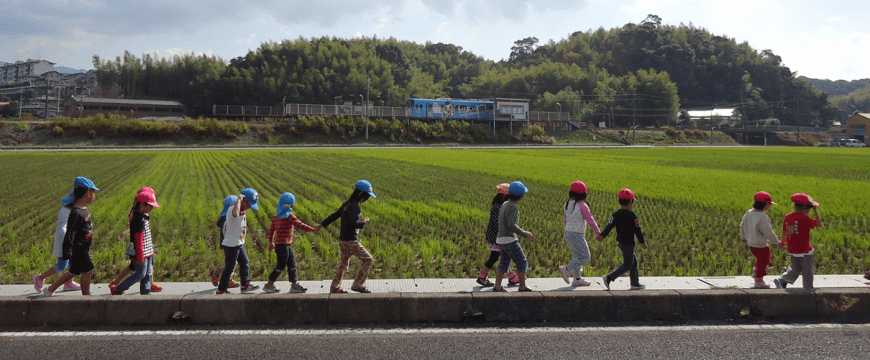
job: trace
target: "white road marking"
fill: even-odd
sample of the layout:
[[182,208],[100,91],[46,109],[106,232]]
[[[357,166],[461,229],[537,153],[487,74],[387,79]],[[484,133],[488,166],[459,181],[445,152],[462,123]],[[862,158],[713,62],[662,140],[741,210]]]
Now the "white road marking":
[[143,337],[200,336],[318,336],[341,335],[405,335],[428,334],[527,333],[585,333],[608,332],[658,332],[671,331],[680,332],[703,331],[724,331],[747,330],[755,331],[786,330],[870,330],[870,324],[769,324],[771,325],[672,326],[631,326],[609,327],[520,327],[494,328],[490,327],[474,328],[434,328],[412,329],[372,329],[358,328],[336,329],[286,329],[264,330],[166,330],[108,331],[55,331],[37,332],[33,331],[13,332],[0,332],[0,338],[45,337],[63,338],[68,337]]

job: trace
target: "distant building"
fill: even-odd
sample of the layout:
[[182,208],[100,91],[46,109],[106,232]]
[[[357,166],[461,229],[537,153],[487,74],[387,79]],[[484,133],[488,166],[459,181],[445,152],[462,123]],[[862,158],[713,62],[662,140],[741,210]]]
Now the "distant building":
[[738,109],[730,108],[716,108],[711,110],[687,110],[686,113],[688,114],[689,120],[714,120],[716,125],[722,125],[727,124],[732,126],[742,121],[744,119]]
[[21,82],[23,77],[28,76],[38,76],[47,72],[55,70],[54,63],[44,60],[39,60],[29,59],[25,61],[17,61],[14,63],[7,63],[0,67],[0,85],[9,84],[15,82]]
[[866,130],[870,125],[870,113],[856,113],[848,118],[846,121],[846,134],[852,139],[856,139],[862,142],[865,142]]
[[134,118],[151,117],[181,117],[185,116],[185,107],[180,103],[176,101],[146,100],[120,99],[95,98],[87,97],[71,96],[64,104],[62,111],[63,116],[71,117],[88,116],[100,114],[111,114],[115,113]]

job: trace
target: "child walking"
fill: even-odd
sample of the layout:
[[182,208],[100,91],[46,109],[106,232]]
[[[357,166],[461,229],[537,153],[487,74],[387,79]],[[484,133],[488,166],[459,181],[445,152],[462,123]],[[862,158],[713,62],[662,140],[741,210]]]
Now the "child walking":
[[[503,183],[496,186],[497,192],[491,203],[491,208],[489,220],[485,235],[485,237],[490,254],[480,271],[479,275],[476,282],[483,287],[490,287],[494,285],[488,278],[489,273],[500,256],[499,246],[496,242],[498,231],[498,218],[502,204],[506,201],[510,184]],[[517,276],[512,270],[508,275],[508,286],[514,286],[520,282]]]
[[621,208],[613,213],[610,221],[603,231],[595,238],[599,241],[603,241],[606,236],[615,228],[617,232],[617,243],[622,253],[623,259],[623,263],[615,269],[602,277],[604,286],[610,291],[610,283],[615,280],[626,272],[629,272],[630,278],[630,290],[641,290],[646,287],[639,282],[638,260],[635,251],[635,235],[639,244],[645,249],[649,248],[647,242],[641,229],[637,215],[631,209],[638,200],[630,189],[624,188],[618,194],[618,200]]
[[590,261],[591,257],[588,244],[585,235],[587,224],[597,236],[601,234],[596,222],[593,218],[586,200],[587,196],[587,187],[582,181],[578,180],[571,184],[569,194],[569,198],[564,207],[564,235],[569,248],[572,254],[572,258],[571,262],[563,266],[559,266],[559,271],[564,281],[569,284],[569,273],[573,272],[574,278],[570,284],[573,286],[590,286],[590,282],[582,279],[582,274],[583,266]]
[[265,293],[275,293],[281,291],[273,285],[286,267],[291,285],[290,293],[303,293],[307,291],[298,281],[296,262],[292,246],[295,229],[308,232],[318,233],[321,228],[319,224],[313,227],[302,222],[292,213],[296,201],[295,196],[289,192],[285,192],[280,196],[276,211],[276,215],[272,220],[269,232],[269,251],[275,251],[277,258],[277,263],[275,268],[269,276],[267,284],[262,288]]
[[90,286],[92,273],[95,269],[89,251],[92,243],[93,223],[88,207],[95,199],[98,189],[92,181],[85,177],[77,177],[75,180],[70,212],[67,222],[67,227],[62,245],[62,260],[69,260],[69,271],[63,274],[51,285],[43,290],[44,296],[52,296],[59,286],[64,284],[75,276],[79,276],[81,281],[81,291],[83,295],[90,295]]
[[[53,247],[53,255],[57,260],[56,264],[40,274],[34,274],[32,278],[34,287],[37,293],[42,293],[45,288],[44,280],[56,274],[61,273],[68,268],[69,261],[63,259],[63,252],[62,250],[64,237],[66,232],[67,223],[72,207],[74,199],[73,191],[59,202],[62,206],[57,215],[57,219]],[[63,284],[63,291],[73,291],[80,290],[81,286],[70,277],[69,281]],[[76,187],[74,182],[74,188]]]
[[778,246],[782,245],[773,230],[769,217],[765,212],[769,211],[772,205],[777,205],[777,203],[773,202],[770,194],[764,191],[759,191],[754,196],[753,208],[746,212],[743,217],[740,224],[740,236],[743,242],[748,244],[752,253],[756,257],[756,262],[751,275],[754,280],[753,288],[760,289],[771,287],[764,282],[763,277],[767,274],[766,269],[770,262],[771,258],[771,253],[768,243],[774,243]]
[[152,288],[151,280],[153,276],[153,261],[154,249],[150,227],[150,213],[156,207],[160,207],[156,200],[153,190],[146,187],[137,193],[129,221],[130,231],[130,244],[128,248],[132,248],[135,253],[135,268],[132,274],[116,286],[110,286],[111,295],[122,295],[135,283],[140,282],[140,295],[150,295]]
[[[226,221],[226,216],[230,208],[238,199],[238,197],[234,195],[228,195],[223,201],[223,208],[216,223],[219,233],[219,240],[218,244],[222,254],[225,256],[224,251],[223,241],[225,237],[224,234],[224,225]],[[218,269],[211,271],[211,281],[213,286],[218,287],[220,281],[220,277],[223,271],[223,267],[218,268]],[[231,276],[230,278],[228,288],[236,288],[240,286]]]
[[369,221],[368,217],[362,218],[360,205],[370,198],[377,198],[373,191],[371,183],[366,180],[359,180],[355,185],[355,189],[347,200],[339,208],[320,223],[321,227],[325,228],[336,220],[341,219],[339,240],[340,252],[340,262],[330,288],[330,293],[346,293],[342,288],[342,279],[344,274],[348,269],[350,257],[355,255],[361,262],[361,266],[350,290],[361,293],[370,293],[366,286],[366,282],[373,259],[371,255],[362,244],[359,238],[359,232]]
[[[786,215],[783,224],[783,246],[787,245],[791,263],[786,273],[773,281],[777,289],[785,289],[788,284],[793,284],[798,276],[802,276],[804,290],[814,291],[813,285],[814,267],[814,250],[810,243],[810,229],[820,226],[822,222],[818,212],[819,203],[813,200],[809,195],[802,193],[796,193],[790,198],[794,204],[794,211]],[[812,208],[814,215],[814,219],[807,215]]]
[[515,181],[510,184],[508,191],[508,200],[502,205],[499,215],[499,229],[496,242],[499,245],[500,255],[499,265],[496,274],[496,281],[493,290],[495,292],[507,292],[501,285],[501,281],[504,275],[509,269],[512,260],[516,265],[516,270],[519,282],[519,292],[528,292],[532,291],[526,284],[526,280],[525,273],[529,264],[517,237],[518,235],[524,238],[534,239],[534,234],[519,227],[519,212],[517,204],[524,199],[524,195],[528,192],[528,188],[520,181]]
[[224,248],[225,262],[216,294],[228,294],[229,281],[237,263],[240,269],[241,293],[249,293],[257,290],[260,286],[252,284],[249,275],[249,260],[244,246],[246,238],[247,226],[245,210],[249,209],[256,210],[260,209],[257,204],[259,196],[253,188],[245,188],[228,210],[223,228],[224,238],[222,242]]
[[[113,292],[115,287],[130,275],[134,273],[136,269],[136,256],[127,254],[130,259],[130,264],[121,271],[108,285],[110,292]],[[156,198],[156,192],[151,188],[146,186],[140,189],[137,193],[137,198],[142,193],[149,193]],[[159,292],[163,290],[163,287],[155,282],[152,275],[151,282],[151,292]],[[128,220],[132,220],[136,207],[136,201],[134,200],[133,208],[131,210],[128,216]]]

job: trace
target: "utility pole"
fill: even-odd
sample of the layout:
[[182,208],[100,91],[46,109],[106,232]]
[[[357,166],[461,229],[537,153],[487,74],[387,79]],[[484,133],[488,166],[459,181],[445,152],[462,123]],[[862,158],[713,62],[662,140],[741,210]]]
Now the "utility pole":
[[369,137],[368,132],[368,124],[369,122],[367,110],[370,97],[369,98],[370,92],[370,78],[367,77],[367,89],[366,102],[365,106],[366,106],[365,110],[366,120],[365,124],[366,128],[366,139],[367,141]]
[[800,100],[796,98],[797,112],[797,142],[799,146],[801,142],[800,133]]
[[635,93],[633,97],[632,103],[633,109],[633,126],[632,141],[632,145],[635,145],[635,141],[636,129],[637,125],[636,124],[636,100],[637,94]]
[[23,95],[23,87],[20,91],[19,108],[19,119],[20,121],[22,117],[22,113]]

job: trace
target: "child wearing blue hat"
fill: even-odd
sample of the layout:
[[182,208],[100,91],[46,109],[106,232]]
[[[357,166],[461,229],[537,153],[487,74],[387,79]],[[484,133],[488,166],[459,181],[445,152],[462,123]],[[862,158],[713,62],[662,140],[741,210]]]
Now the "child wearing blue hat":
[[[222,254],[224,255],[224,247],[222,243],[224,239],[224,232],[223,227],[226,221],[226,216],[230,208],[239,198],[235,195],[228,195],[223,201],[223,208],[216,223],[219,233],[219,239],[218,244]],[[223,267],[211,271],[211,281],[213,286],[218,287],[220,281],[220,277],[223,271]],[[240,286],[231,276],[227,287],[232,288],[236,288]]]
[[269,232],[269,251],[275,251],[277,258],[276,268],[270,273],[268,282],[263,286],[263,291],[267,293],[275,293],[279,291],[274,284],[286,266],[289,279],[291,284],[290,293],[303,293],[307,291],[298,281],[296,262],[292,246],[293,238],[295,230],[318,233],[321,228],[319,224],[313,227],[302,222],[292,213],[296,200],[295,195],[289,192],[285,192],[280,196],[276,211],[276,215],[272,220]]
[[229,280],[238,263],[240,271],[241,293],[249,293],[257,290],[260,286],[252,284],[249,275],[249,260],[244,246],[246,238],[247,226],[245,210],[249,209],[258,210],[258,194],[253,188],[245,188],[228,210],[226,220],[223,227],[224,237],[222,244],[224,248],[225,262],[216,294],[228,294]]
[[[73,191],[59,202],[62,206],[57,215],[56,227],[54,236],[53,255],[57,260],[56,264],[40,274],[34,274],[32,278],[33,284],[37,293],[42,293],[45,288],[44,280],[56,274],[61,273],[68,268],[69,260],[64,260],[62,251],[63,241],[66,231],[67,223],[73,204]],[[80,290],[81,286],[70,278],[68,282],[64,283],[63,291],[71,291]],[[74,189],[76,183],[74,180]]]
[[355,256],[363,262],[350,290],[362,293],[371,293],[366,287],[366,282],[373,259],[371,255],[361,243],[358,232],[370,221],[368,217],[362,218],[360,205],[370,198],[376,198],[370,182],[366,180],[359,180],[355,185],[355,189],[347,201],[342,204],[336,211],[321,222],[321,227],[326,227],[340,218],[341,222],[339,240],[341,259],[335,276],[330,287],[330,293],[346,293],[341,287],[342,278],[348,268],[350,257]]
[[62,243],[62,260],[69,260],[69,270],[58,278],[52,285],[42,291],[45,296],[52,296],[58,287],[70,280],[75,276],[79,276],[81,281],[81,290],[83,295],[90,295],[90,285],[92,273],[95,269],[89,253],[92,241],[93,225],[91,215],[87,207],[94,201],[98,189],[90,179],[83,177],[76,177],[74,184],[74,188],[70,195],[61,202],[72,204],[67,222],[67,226]]
[[512,260],[516,265],[516,273],[519,279],[519,292],[528,292],[532,291],[525,283],[526,279],[525,275],[528,265],[528,261],[518,240],[517,235],[530,239],[534,239],[534,234],[519,227],[519,219],[518,202],[524,199],[524,195],[528,192],[528,188],[520,181],[515,181],[509,185],[508,201],[503,204],[499,213],[499,229],[496,241],[499,247],[500,253],[500,258],[498,268],[496,274],[496,281],[493,290],[495,292],[507,292],[502,286],[501,282],[504,275],[509,269]]

